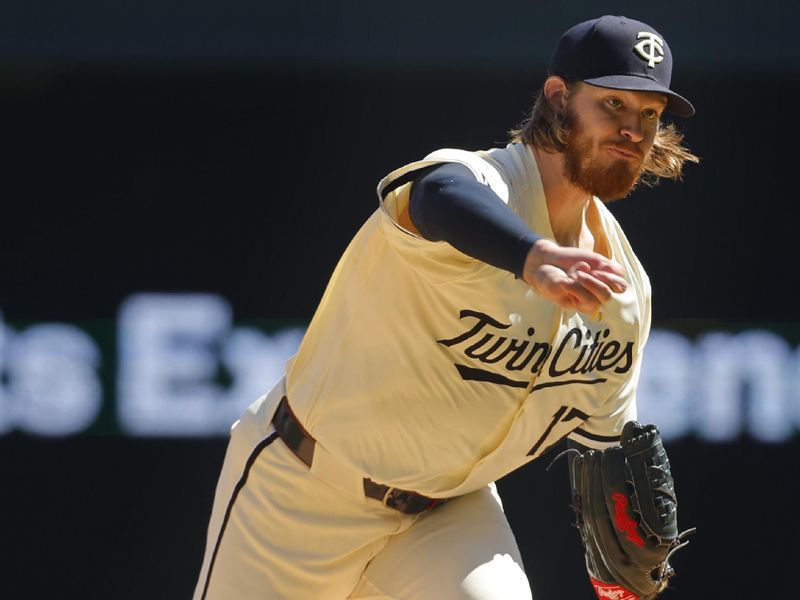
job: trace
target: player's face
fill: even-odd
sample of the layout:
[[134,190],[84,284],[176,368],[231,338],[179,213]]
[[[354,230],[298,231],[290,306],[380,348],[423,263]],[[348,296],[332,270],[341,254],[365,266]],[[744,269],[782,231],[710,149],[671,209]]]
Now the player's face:
[[666,97],[661,94],[608,89],[580,83],[567,101],[565,124],[569,133],[567,148],[564,152],[565,160],[565,174],[572,183],[606,201],[626,197],[635,186],[641,175],[645,158],[652,148],[660,117],[666,105]]

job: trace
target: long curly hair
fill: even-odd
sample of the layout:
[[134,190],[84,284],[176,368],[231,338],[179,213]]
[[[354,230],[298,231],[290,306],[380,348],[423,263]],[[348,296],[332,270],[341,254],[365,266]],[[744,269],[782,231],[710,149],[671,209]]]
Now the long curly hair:
[[[641,181],[650,186],[656,185],[661,178],[681,180],[683,167],[686,162],[698,163],[700,159],[682,144],[684,135],[671,123],[660,122],[658,126],[652,149],[644,160]],[[546,100],[542,87],[536,95],[534,103],[529,115],[515,128],[509,131],[512,142],[523,142],[538,148],[550,151],[561,152],[566,148],[569,133],[560,115],[554,111]],[[566,97],[572,92],[578,82],[567,82]]]

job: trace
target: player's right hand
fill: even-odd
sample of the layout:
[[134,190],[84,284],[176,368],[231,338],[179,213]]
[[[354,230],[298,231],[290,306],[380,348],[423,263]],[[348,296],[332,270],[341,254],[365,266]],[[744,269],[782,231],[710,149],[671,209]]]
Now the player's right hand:
[[543,297],[568,310],[575,310],[587,314],[593,314],[612,298],[612,294],[625,292],[628,285],[624,278],[624,270],[621,265],[597,253],[577,248],[563,247],[548,239],[540,239],[533,244],[526,258],[522,279]]

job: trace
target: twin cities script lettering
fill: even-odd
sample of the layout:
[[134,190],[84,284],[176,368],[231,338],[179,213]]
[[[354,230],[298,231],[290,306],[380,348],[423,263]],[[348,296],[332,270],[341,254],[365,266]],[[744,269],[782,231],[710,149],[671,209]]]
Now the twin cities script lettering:
[[[528,339],[518,339],[501,334],[512,326],[505,324],[482,312],[465,309],[460,311],[459,318],[471,326],[463,332],[453,338],[436,341],[447,347],[459,346],[468,364],[454,364],[464,380],[482,381],[514,387],[526,388],[530,382],[530,378],[519,379],[519,371],[539,375],[546,368],[550,377],[559,379],[536,386],[532,389],[570,384],[593,384],[605,382],[605,378],[599,377],[594,379],[578,378],[573,376],[596,373],[600,375],[609,370],[623,374],[632,368],[634,341],[622,342],[610,338],[610,329],[600,329],[593,331],[576,327],[569,330],[555,349],[549,342],[532,339],[537,330],[531,326],[527,330]],[[479,367],[476,362],[485,365],[498,365],[504,370],[505,374]]]

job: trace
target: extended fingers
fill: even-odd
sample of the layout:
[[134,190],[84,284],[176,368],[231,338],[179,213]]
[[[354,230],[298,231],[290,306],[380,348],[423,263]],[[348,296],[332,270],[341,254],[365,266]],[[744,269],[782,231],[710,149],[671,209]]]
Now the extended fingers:
[[576,269],[568,274],[568,279],[561,282],[566,292],[573,297],[576,310],[591,314],[598,310],[612,298],[612,293],[623,293],[627,288],[627,283],[623,278],[611,273],[595,271],[590,272],[580,269]]
[[592,313],[599,309],[602,305],[610,299],[610,291],[605,285],[593,278],[587,273],[583,271],[577,271],[572,274],[568,280],[564,282],[564,288],[568,295],[574,299],[575,308],[581,312],[588,313]]
[[592,305],[596,303],[592,295],[579,284],[575,278],[571,277],[562,270],[551,265],[545,265],[536,271],[536,277],[532,286],[544,297],[566,310],[578,310],[582,312],[590,310]]
[[612,292],[620,293],[625,291],[627,284],[624,279],[615,275],[608,273],[594,271],[590,273],[583,271],[576,271],[573,275],[573,279],[594,297],[599,303],[604,304],[611,299]]
[[603,273],[609,273],[621,278],[625,275],[625,271],[622,265],[603,256],[590,251],[589,256],[583,258],[582,261],[586,263],[591,267],[590,271],[595,271]]
[[613,292],[622,293],[627,289],[628,285],[627,281],[622,277],[613,273],[602,271],[591,271],[590,276],[608,286]]
[[544,296],[561,307],[568,310],[575,310],[587,314],[593,314],[610,300],[613,292],[622,292],[628,286],[623,278],[611,272],[592,270],[589,261],[572,261],[569,269],[565,270],[551,264],[544,264],[531,273],[531,277],[527,282]]
[[625,275],[625,270],[620,264],[592,251],[576,248],[572,248],[556,246],[547,247],[550,257],[550,262],[568,272],[576,270],[595,271],[607,273],[622,277]]

